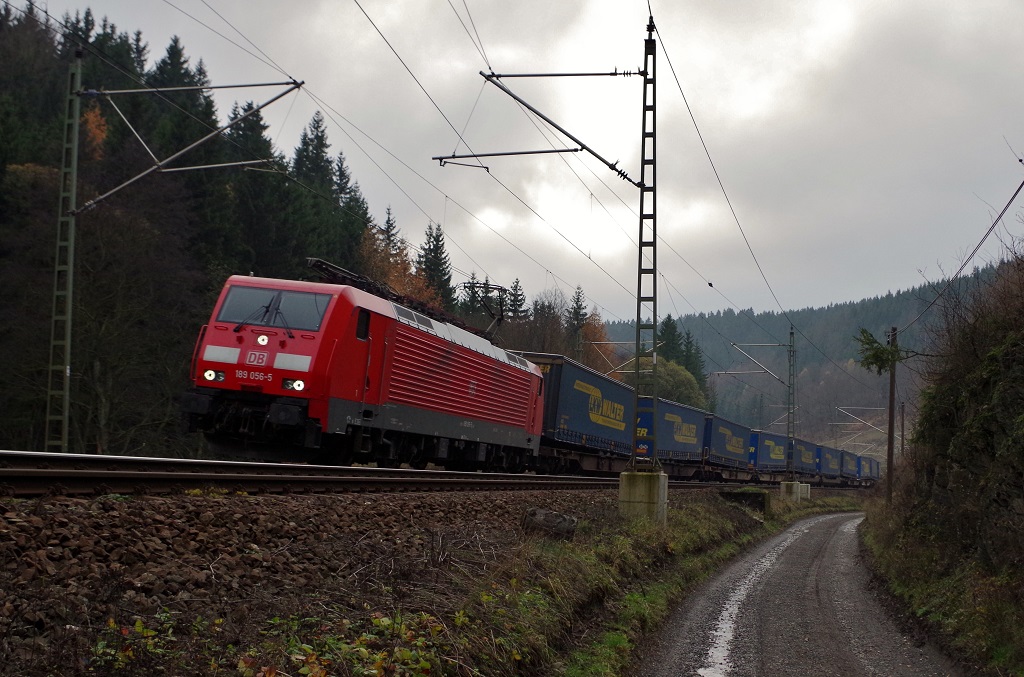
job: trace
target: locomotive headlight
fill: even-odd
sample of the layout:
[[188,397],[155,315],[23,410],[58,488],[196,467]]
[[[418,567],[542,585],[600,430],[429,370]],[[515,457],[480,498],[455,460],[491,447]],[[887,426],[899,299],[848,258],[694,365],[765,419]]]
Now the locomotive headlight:
[[284,379],[283,384],[283,388],[287,390],[292,390],[299,391],[303,390],[305,385],[303,380]]
[[304,385],[305,385],[303,380],[295,380],[293,384],[293,389],[297,391],[300,391],[304,389]]
[[203,375],[204,379],[208,381],[214,381],[216,378],[216,371],[212,370],[206,370]]
[[262,346],[263,346],[267,345],[269,341],[269,337],[261,334],[257,338],[257,343]]

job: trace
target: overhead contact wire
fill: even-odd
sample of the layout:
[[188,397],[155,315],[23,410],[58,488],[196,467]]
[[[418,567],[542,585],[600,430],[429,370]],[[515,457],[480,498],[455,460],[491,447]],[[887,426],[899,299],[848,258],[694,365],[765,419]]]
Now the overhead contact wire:
[[779,300],[762,267],[743,228],[708,148],[697,123],[667,49],[663,37],[656,28],[664,55],[677,85],[692,123],[730,211],[751,256],[765,284],[783,315],[794,329],[805,341],[834,366],[857,383],[869,390],[876,390],[871,386],[865,383],[852,374],[823,351],[803,333],[801,329],[796,326]]
[[901,334],[915,324],[929,310],[933,307],[942,296],[946,293],[953,283],[960,275],[1001,221],[1006,213],[1021,191],[1024,187],[1024,181],[1022,181],[999,214],[968,257],[966,257],[962,264],[955,274],[948,279],[946,284],[931,302],[909,323],[904,328],[897,330],[897,335]]
[[[470,153],[474,152],[472,148],[429,93],[415,74],[365,10],[358,0],[353,0],[381,38],[413,79],[417,85],[456,135],[460,138]],[[568,243],[596,266],[617,285],[633,298],[635,298],[635,293],[631,292],[598,263],[594,260],[543,217],[531,206],[492,173],[488,172],[490,177],[546,225],[553,230]]]

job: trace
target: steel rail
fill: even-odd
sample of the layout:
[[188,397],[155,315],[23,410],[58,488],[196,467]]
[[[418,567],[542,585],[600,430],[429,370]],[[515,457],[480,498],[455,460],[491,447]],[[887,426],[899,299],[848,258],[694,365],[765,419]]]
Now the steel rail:
[[213,487],[240,492],[277,493],[537,490],[542,489],[605,489],[617,486],[617,479],[605,478],[349,467],[91,455],[0,451],[0,495],[31,496],[50,494],[72,495],[118,493],[171,493]]

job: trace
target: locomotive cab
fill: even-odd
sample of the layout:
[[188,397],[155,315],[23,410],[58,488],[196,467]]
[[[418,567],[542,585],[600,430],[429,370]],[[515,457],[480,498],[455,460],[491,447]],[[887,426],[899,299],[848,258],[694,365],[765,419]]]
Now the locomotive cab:
[[203,327],[193,355],[191,379],[195,388],[184,396],[183,408],[190,431],[202,430],[213,446],[254,447],[254,442],[294,448],[316,448],[320,445],[321,423],[327,411],[317,411],[316,398],[325,391],[324,370],[315,368],[334,309],[338,307],[339,288],[328,285],[238,276],[228,279],[208,324]]

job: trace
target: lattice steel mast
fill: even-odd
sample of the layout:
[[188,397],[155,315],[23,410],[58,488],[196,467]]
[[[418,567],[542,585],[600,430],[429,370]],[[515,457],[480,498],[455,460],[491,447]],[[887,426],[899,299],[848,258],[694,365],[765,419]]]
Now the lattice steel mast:
[[72,299],[75,247],[75,218],[77,191],[77,171],[82,63],[82,50],[76,50],[74,61],[70,64],[67,88],[64,143],[61,169],[56,252],[55,257],[47,395],[45,450],[66,452],[68,443],[71,367],[72,313]]
[[[634,402],[638,425],[634,427],[633,450],[630,466],[650,464],[651,469],[661,468],[657,455],[657,268],[656,177],[656,100],[654,20],[650,16],[648,26],[648,36],[645,41],[645,60],[642,75],[644,79],[640,189],[640,208],[637,275],[635,354],[635,384]],[[651,361],[649,370],[643,367],[642,359],[649,351]]]

